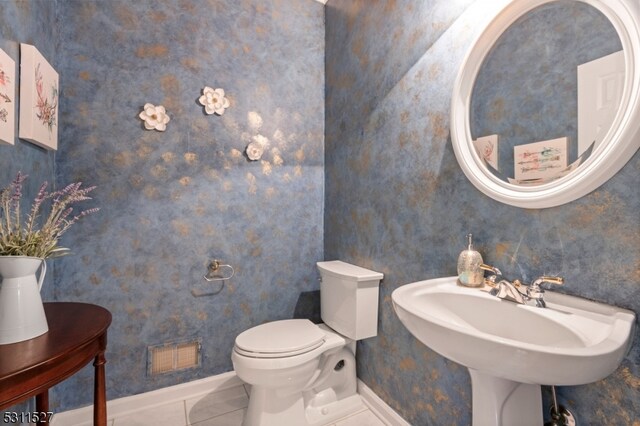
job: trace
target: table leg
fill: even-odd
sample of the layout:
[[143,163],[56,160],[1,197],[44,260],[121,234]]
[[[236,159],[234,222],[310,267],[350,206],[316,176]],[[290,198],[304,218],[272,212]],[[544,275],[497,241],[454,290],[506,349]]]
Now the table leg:
[[[37,426],[49,424],[46,412],[50,411],[49,410],[49,405],[48,390],[44,390],[44,391],[36,396],[36,411],[38,414],[38,419]],[[42,415],[40,413],[46,413]]]
[[95,367],[94,390],[94,426],[106,426],[107,415],[106,404],[105,366],[106,360],[103,352],[101,352],[96,355],[93,365]]

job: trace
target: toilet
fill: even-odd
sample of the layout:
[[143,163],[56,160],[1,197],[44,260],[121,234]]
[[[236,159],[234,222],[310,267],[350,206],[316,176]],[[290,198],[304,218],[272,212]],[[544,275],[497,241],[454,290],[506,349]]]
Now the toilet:
[[355,357],[356,341],[377,335],[378,304],[379,283],[384,274],[340,261],[317,262],[321,278],[321,317],[325,324],[315,324],[305,319],[280,320],[259,325],[243,332],[236,337],[232,355],[233,366],[239,378],[251,386],[249,402],[242,426],[315,426],[325,424],[356,411],[364,406],[357,392]]

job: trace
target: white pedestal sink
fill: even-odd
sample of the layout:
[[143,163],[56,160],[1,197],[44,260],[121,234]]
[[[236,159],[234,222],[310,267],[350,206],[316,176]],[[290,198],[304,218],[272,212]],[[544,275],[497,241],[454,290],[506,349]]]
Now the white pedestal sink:
[[572,296],[551,292],[545,292],[546,309],[504,301],[481,290],[456,286],[456,277],[447,277],[407,284],[396,289],[392,295],[395,311],[406,328],[423,343],[443,356],[468,368],[472,379],[473,426],[541,425],[543,421],[540,385],[579,385],[601,380],[616,370],[630,346],[636,315],[630,311]]

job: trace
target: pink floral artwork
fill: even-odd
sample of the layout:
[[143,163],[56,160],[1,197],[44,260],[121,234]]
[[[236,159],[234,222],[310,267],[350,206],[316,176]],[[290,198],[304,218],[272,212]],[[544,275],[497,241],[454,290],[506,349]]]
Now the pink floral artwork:
[[498,146],[499,136],[494,134],[477,138],[473,142],[475,147],[478,154],[485,162],[487,164],[495,170],[498,171]]
[[15,62],[0,48],[0,144],[3,143],[13,145],[15,137]]
[[20,109],[20,120],[19,137],[27,140],[46,149],[57,150],[58,129],[59,77],[55,70],[40,53],[35,47],[27,44],[21,44]]
[[37,100],[36,107],[37,111],[36,115],[40,121],[48,127],[51,133],[56,124],[58,97],[58,91],[57,84],[51,86],[50,91],[46,92],[45,91],[42,74],[40,70],[41,64],[38,62],[35,72],[35,76],[37,95]]

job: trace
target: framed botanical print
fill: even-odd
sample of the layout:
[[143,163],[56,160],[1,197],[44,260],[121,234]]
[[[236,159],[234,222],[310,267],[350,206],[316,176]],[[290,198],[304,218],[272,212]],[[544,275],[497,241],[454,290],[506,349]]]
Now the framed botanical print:
[[57,150],[58,128],[59,75],[34,46],[26,44],[21,44],[20,77],[20,116],[19,137],[49,150]]
[[15,61],[0,48],[0,144],[5,143],[14,145],[15,141],[15,75]]
[[477,138],[473,142],[473,143],[479,156],[488,164],[494,169],[498,171],[499,170],[498,163],[498,146],[499,136],[495,134]]

